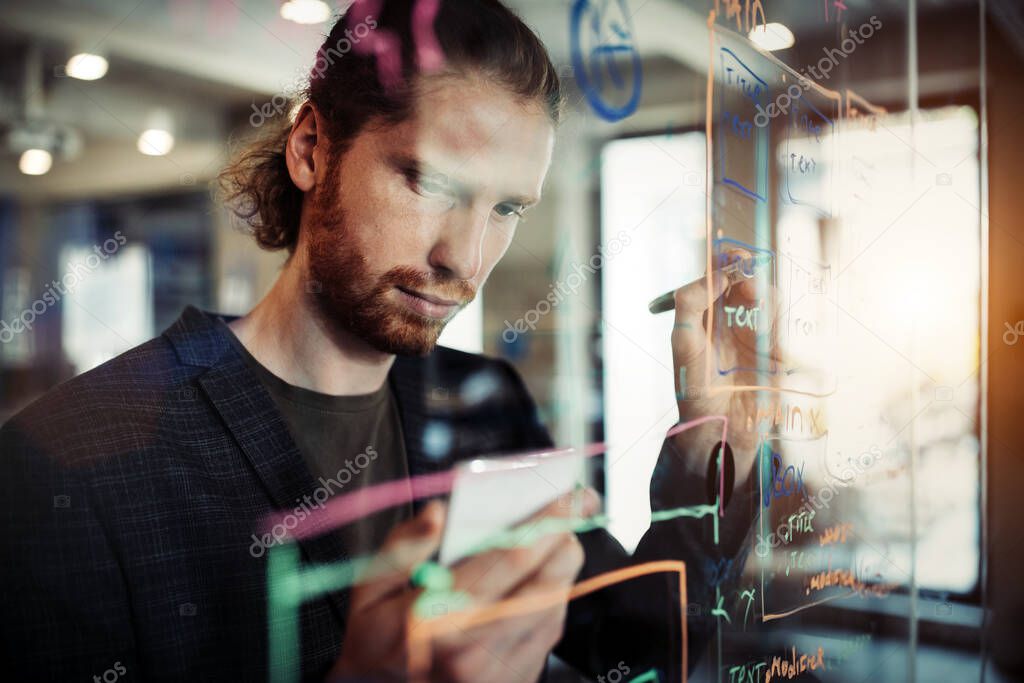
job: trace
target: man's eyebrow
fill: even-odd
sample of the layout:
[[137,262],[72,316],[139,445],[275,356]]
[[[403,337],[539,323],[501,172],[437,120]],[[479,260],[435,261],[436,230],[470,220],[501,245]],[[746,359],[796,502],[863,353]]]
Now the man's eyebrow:
[[389,160],[390,165],[399,170],[413,170],[424,175],[428,175],[441,176],[453,182],[455,182],[450,175],[443,172],[417,157],[413,155],[405,153],[390,155]]
[[530,209],[541,203],[541,198],[530,195],[518,195],[520,196],[508,198],[510,202],[514,202],[521,205],[523,209]]
[[[426,176],[441,176],[456,189],[461,192],[465,192],[470,189],[468,185],[459,181],[448,174],[432,166],[428,163],[413,155],[405,153],[399,153],[390,156],[388,160],[390,165],[394,168],[401,171],[413,170]],[[539,197],[522,195],[509,197],[506,201],[522,205],[525,208],[531,208],[541,202]]]
[[524,209],[529,209],[539,204],[541,198],[530,196],[519,196],[510,198],[510,201],[517,203],[523,206]]
[[442,177],[454,187],[463,190],[467,187],[455,179],[450,175],[432,166],[418,157],[411,154],[403,153],[398,153],[389,157],[389,164],[400,171],[405,171],[412,170],[425,176],[437,176]]

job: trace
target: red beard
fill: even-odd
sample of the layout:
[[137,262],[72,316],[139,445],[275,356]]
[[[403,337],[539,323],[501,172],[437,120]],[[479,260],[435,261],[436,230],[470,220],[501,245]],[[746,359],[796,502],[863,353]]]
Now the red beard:
[[394,301],[394,288],[399,287],[461,302],[459,310],[475,298],[475,290],[469,282],[435,273],[421,273],[409,267],[394,267],[376,279],[371,273],[359,242],[348,229],[345,213],[338,200],[337,182],[328,182],[325,187],[318,188],[313,198],[309,224],[307,289],[318,312],[325,321],[357,336],[381,352],[403,355],[425,356],[433,350],[440,334],[450,318],[439,320],[423,316]]

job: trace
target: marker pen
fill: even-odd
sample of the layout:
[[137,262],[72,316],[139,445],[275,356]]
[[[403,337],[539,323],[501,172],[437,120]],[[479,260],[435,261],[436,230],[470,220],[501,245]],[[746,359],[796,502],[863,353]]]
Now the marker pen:
[[[720,269],[715,271],[727,277],[729,286],[733,285],[744,280],[753,278],[753,273],[748,274],[741,266],[742,261],[736,260]],[[648,306],[651,313],[656,314],[674,310],[675,306],[674,300],[675,290],[671,290],[651,301]],[[685,286],[687,287],[696,286],[701,280],[697,280]]]

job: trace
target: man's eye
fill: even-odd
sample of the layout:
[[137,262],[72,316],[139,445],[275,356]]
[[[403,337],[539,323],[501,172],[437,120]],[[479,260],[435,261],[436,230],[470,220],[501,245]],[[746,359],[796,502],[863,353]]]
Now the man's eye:
[[515,215],[522,218],[525,208],[522,204],[503,203],[496,206],[495,211],[499,216],[508,217]]
[[423,194],[434,195],[448,194],[448,184],[441,180],[425,176],[419,176],[415,181],[415,186],[419,192]]
[[409,168],[404,171],[407,181],[412,189],[419,194],[429,197],[433,197],[441,195],[447,196],[451,194],[449,184],[446,177],[439,178],[425,175],[414,169]]

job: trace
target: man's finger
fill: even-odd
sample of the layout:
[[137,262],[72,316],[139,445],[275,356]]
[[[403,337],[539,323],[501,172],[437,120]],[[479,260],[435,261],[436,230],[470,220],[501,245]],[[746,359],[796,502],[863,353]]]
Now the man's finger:
[[581,547],[575,537],[564,540],[535,573],[504,596],[498,604],[513,605],[512,601],[538,599],[542,601],[536,608],[525,613],[507,616],[491,622],[473,627],[469,632],[474,639],[514,654],[518,661],[532,661],[527,652],[542,656],[553,647],[561,635],[568,605],[568,597],[578,575],[583,559]]
[[562,611],[556,607],[537,610],[524,614],[499,614],[497,618],[486,622],[465,624],[452,631],[440,634],[432,641],[439,658],[455,657],[467,650],[479,650],[496,653],[506,653],[518,643],[523,641],[544,627],[547,622],[558,618]]
[[542,524],[544,520],[539,520],[516,527],[522,535],[524,545],[511,548],[489,551],[462,561],[453,570],[455,590],[471,593],[475,601],[488,603],[503,598],[512,590],[538,571],[552,556],[572,533],[566,532],[556,534],[546,533],[536,540],[529,537],[536,524]]
[[[708,306],[708,285],[709,279],[706,275],[679,288],[675,292],[675,316],[676,322],[681,322],[694,317],[701,317]],[[728,277],[719,270],[711,272],[710,285],[712,296],[712,302],[718,299],[725,291],[729,282]]]
[[355,584],[352,595],[352,609],[379,601],[388,595],[407,586],[411,572],[416,566],[430,558],[439,548],[446,512],[445,504],[431,500],[417,516],[395,527],[367,569],[365,581]]
[[553,620],[560,622],[564,620],[569,594],[582,566],[583,558],[582,548],[573,534],[567,534],[560,537],[559,543],[534,572],[494,601],[499,606],[512,606],[512,601],[527,600],[532,598],[541,600],[540,604],[524,613],[511,613],[489,622],[470,627],[467,632],[475,640],[506,648],[522,640]]
[[601,501],[599,494],[590,487],[583,487],[563,494],[526,520],[533,521],[546,517],[589,517],[599,512]]
[[674,328],[672,334],[672,344],[674,352],[681,358],[687,360],[696,356],[705,348],[705,334],[703,319],[709,303],[708,294],[710,283],[711,299],[712,303],[722,296],[728,286],[728,277],[719,271],[712,271],[710,278],[705,276],[675,290],[675,311]]
[[561,637],[565,626],[565,608],[558,611],[553,611],[546,614],[546,618],[541,622],[539,628],[532,630],[509,651],[509,659],[516,662],[522,662],[524,667],[532,663],[534,667],[525,672],[528,676],[523,680],[536,680],[542,670],[548,655]]

